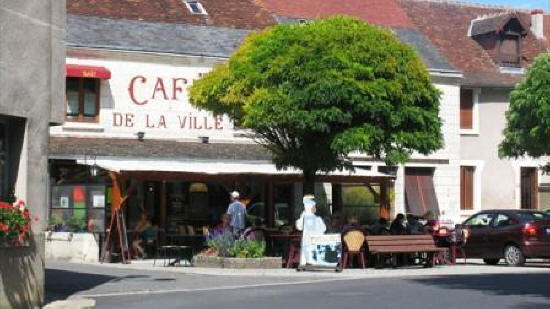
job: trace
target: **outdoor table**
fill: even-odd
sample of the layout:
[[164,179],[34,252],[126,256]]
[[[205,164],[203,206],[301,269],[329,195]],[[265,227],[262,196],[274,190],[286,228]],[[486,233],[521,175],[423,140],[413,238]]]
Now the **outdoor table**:
[[268,248],[267,249],[268,253],[273,254],[274,242],[277,241],[281,241],[283,244],[282,251],[283,249],[282,255],[285,260],[288,258],[288,254],[290,247],[291,241],[296,241],[301,242],[302,235],[297,233],[291,234],[285,234],[280,232],[278,233],[268,233],[266,236],[267,244]]
[[173,263],[177,263],[182,258],[190,261],[195,253],[195,252],[199,252],[204,248],[206,236],[204,235],[193,235],[171,234],[164,234],[164,240],[163,245],[171,247],[172,251],[176,249],[175,253],[179,255],[179,258]]

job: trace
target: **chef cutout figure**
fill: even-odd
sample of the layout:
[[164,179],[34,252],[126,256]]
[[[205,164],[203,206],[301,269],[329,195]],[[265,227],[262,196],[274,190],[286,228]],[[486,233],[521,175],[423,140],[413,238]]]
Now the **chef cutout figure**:
[[314,235],[321,235],[325,233],[326,227],[324,222],[319,216],[315,215],[316,209],[315,205],[316,205],[313,195],[305,195],[303,198],[304,209],[300,217],[296,222],[296,229],[302,231],[302,241],[300,259],[300,267],[310,264],[311,258],[310,259],[311,251],[308,245],[310,245],[309,236]]

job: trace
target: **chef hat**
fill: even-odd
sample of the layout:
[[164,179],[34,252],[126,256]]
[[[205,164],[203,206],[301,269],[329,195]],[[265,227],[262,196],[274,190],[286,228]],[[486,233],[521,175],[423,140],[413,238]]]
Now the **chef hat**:
[[305,195],[303,198],[304,210],[309,213],[314,213],[315,211],[315,206],[316,204],[313,195]]
[[231,191],[231,195],[234,199],[238,199],[240,196],[239,192],[237,191],[233,191],[232,193]]

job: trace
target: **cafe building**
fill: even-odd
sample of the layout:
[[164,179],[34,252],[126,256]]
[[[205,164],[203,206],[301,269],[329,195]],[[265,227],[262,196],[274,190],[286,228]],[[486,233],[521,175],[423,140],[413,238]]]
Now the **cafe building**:
[[[227,115],[217,116],[190,106],[186,90],[195,80],[221,62],[225,61],[250,31],[247,27],[229,27],[225,25],[204,25],[110,18],[69,14],[67,19],[66,98],[64,124],[51,127],[49,160],[50,180],[50,228],[54,230],[86,231],[101,234],[107,229],[114,209],[123,208],[127,229],[131,232],[145,212],[161,233],[183,235],[200,235],[217,223],[229,204],[229,191],[238,190],[247,208],[249,224],[274,229],[293,224],[302,211],[302,177],[299,170],[277,170],[268,151],[252,140],[251,133],[236,126]],[[358,215],[364,223],[372,223],[381,216],[388,218],[393,215],[394,172],[380,163],[357,157],[355,172],[341,171],[318,175],[315,191],[319,214],[328,219],[333,212]],[[191,13],[195,8],[183,7]]]

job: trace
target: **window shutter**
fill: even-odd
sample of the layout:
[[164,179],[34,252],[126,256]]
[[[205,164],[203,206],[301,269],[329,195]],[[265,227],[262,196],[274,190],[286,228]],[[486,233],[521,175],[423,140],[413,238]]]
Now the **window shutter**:
[[473,129],[473,89],[461,89],[460,94],[460,129]]
[[468,166],[461,166],[461,177],[460,182],[461,188],[460,186],[461,194],[460,192],[461,200],[460,199],[461,206],[461,210],[473,210],[473,185],[474,167]]

